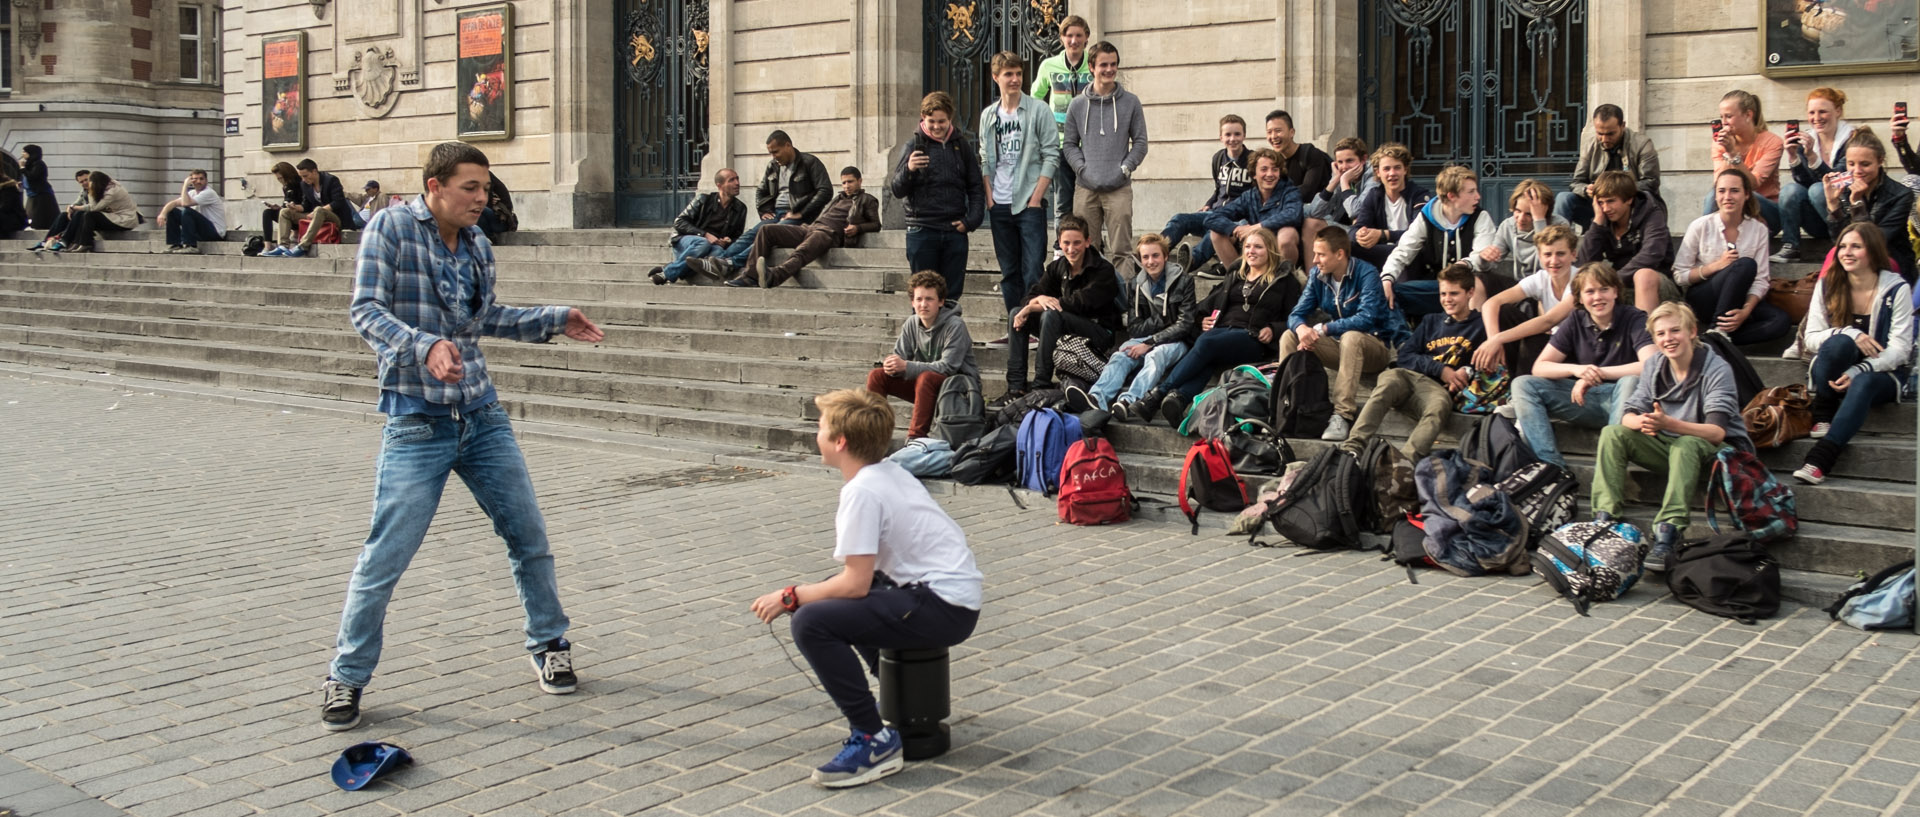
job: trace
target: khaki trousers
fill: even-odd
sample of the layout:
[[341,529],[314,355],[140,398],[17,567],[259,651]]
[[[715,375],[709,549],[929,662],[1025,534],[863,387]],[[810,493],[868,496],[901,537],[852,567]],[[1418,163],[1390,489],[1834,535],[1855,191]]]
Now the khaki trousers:
[[1113,191],[1096,192],[1083,188],[1077,188],[1074,195],[1074,214],[1086,220],[1090,229],[1089,241],[1110,259],[1117,253],[1129,253],[1133,251],[1133,235],[1131,231],[1133,200],[1131,186],[1127,185]]

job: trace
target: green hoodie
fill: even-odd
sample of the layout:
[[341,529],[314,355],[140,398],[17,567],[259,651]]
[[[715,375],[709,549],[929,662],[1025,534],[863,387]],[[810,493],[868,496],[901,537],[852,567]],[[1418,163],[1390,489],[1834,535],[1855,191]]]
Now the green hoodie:
[[1065,51],[1041,61],[1030,90],[1032,96],[1047,101],[1052,110],[1057,127],[1061,129],[1064,141],[1064,127],[1068,108],[1073,99],[1089,86],[1093,81],[1090,49],[1085,49],[1077,67],[1069,67]]

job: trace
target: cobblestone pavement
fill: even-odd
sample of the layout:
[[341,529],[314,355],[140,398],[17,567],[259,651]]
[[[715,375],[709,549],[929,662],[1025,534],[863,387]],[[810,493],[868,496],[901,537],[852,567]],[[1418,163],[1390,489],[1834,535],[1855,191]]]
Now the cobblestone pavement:
[[[541,695],[520,649],[519,614],[500,543],[457,483],[391,608],[385,659],[366,697],[366,723],[353,733],[324,733],[315,711],[347,574],[365,534],[378,429],[362,422],[27,380],[1,377],[0,556],[7,578],[0,642],[0,800],[25,815],[462,814],[908,815],[1711,814],[1920,814],[1920,667],[1912,634],[1862,634],[1795,605],[1756,627],[1704,616],[1644,587],[1582,619],[1532,578],[1464,579],[1426,572],[1418,585],[1376,559],[1354,554],[1298,556],[1160,523],[1091,530],[1057,525],[1045,508],[1020,513],[1003,491],[948,496],[988,575],[986,612],[976,637],[954,654],[954,751],[869,787],[831,794],[805,782],[845,734],[837,713],[746,610],[757,592],[828,573],[836,481],[822,476],[729,469],[536,441],[525,446],[554,539],[584,682],[572,697]],[[344,746],[377,738],[407,746],[420,763],[360,793],[335,790],[326,768]]]

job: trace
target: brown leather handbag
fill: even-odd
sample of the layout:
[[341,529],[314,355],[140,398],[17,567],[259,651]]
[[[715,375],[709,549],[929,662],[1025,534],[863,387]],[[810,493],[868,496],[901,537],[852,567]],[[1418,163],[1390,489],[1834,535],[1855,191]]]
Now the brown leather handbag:
[[1787,313],[1793,322],[1797,323],[1804,320],[1810,308],[1814,288],[1818,280],[1818,275],[1810,275],[1799,279],[1789,280],[1772,279],[1766,296],[1767,302]]
[[1813,425],[1811,410],[1812,396],[1805,385],[1795,385],[1768,388],[1758,394],[1742,412],[1742,418],[1756,448],[1774,448],[1809,435]]

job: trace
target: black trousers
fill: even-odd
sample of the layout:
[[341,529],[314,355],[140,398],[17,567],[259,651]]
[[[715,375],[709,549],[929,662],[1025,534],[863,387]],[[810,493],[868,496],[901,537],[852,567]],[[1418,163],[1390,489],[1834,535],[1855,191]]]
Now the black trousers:
[[1054,373],[1054,348],[1059,338],[1065,335],[1077,335],[1087,338],[1095,353],[1104,356],[1113,343],[1114,336],[1111,331],[1084,317],[1061,310],[1041,310],[1029,314],[1021,327],[1013,328],[1009,314],[1009,341],[1006,373],[1009,390],[1023,390],[1028,388],[1027,369],[1028,355],[1027,338],[1037,336],[1039,340],[1033,382],[1052,383]]
[[861,665],[877,674],[879,649],[924,649],[955,646],[970,637],[978,621],[979,612],[950,604],[922,584],[903,587],[874,587],[864,598],[823,600],[804,604],[792,617],[791,629],[795,643],[853,729],[871,735],[884,726]]
[[[1752,258],[1740,258],[1728,267],[1704,281],[1690,286],[1685,293],[1686,301],[1694,312],[1703,332],[1714,328],[1720,315],[1739,310],[1744,306],[1750,289],[1758,273],[1757,264]],[[1782,337],[1792,329],[1792,320],[1787,314],[1763,298],[1741,326],[1731,334],[1730,339],[1736,345],[1756,344]]]
[[129,228],[119,226],[109,219],[106,213],[98,211],[82,211],[69,221],[61,236],[61,241],[68,247],[94,244],[96,233],[103,232],[114,233],[127,231]]

